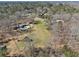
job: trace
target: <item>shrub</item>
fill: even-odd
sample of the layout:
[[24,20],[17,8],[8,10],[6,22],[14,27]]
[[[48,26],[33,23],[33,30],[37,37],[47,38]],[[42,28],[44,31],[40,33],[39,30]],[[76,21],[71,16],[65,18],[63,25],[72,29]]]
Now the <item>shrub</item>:
[[62,50],[65,56],[68,57],[78,57],[79,55],[79,53],[73,51],[69,48],[66,46],[64,46],[63,50]]

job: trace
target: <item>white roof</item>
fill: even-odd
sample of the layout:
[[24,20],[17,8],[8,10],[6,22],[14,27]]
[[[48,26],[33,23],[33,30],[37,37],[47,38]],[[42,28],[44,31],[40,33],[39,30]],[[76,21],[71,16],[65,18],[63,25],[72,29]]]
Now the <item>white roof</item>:
[[60,21],[64,23],[64,21],[62,20],[56,20],[56,22],[59,22]]

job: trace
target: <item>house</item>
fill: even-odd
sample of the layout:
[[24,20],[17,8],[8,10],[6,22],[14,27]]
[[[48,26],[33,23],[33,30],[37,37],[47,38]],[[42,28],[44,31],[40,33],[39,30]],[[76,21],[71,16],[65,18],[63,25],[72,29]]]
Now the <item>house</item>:
[[29,29],[32,28],[32,24],[23,24],[21,23],[19,24],[15,27],[14,28],[15,30],[19,30],[24,31]]

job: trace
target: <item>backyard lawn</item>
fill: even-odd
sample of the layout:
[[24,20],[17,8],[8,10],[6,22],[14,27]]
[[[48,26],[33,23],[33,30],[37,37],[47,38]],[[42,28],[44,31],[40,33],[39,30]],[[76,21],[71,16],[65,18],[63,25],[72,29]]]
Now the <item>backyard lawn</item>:
[[[35,45],[35,46],[40,47],[44,47],[46,44],[51,35],[49,31],[46,29],[47,27],[44,22],[44,21],[41,20],[43,19],[39,20],[39,23],[34,25],[33,31],[34,30],[29,36],[33,39],[34,39]],[[36,19],[41,19],[39,18],[38,18]]]

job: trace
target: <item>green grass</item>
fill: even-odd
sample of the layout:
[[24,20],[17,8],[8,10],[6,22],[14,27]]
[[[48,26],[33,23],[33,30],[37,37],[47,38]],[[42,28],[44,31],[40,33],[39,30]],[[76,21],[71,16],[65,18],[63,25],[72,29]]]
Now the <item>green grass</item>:
[[6,49],[0,49],[0,57],[4,57],[5,55]]
[[24,49],[25,46],[24,41],[20,41],[17,43],[17,47],[21,50]]
[[[47,29],[46,25],[45,25],[44,21],[41,21],[42,19],[40,17],[41,20],[39,20],[37,24],[35,24],[33,29],[35,30],[31,33],[30,38],[31,36],[32,40],[33,38],[36,43],[35,45],[40,47],[44,46],[46,42],[47,42],[50,37],[51,34],[50,33]],[[37,17],[37,19],[38,19],[38,18]]]
[[78,57],[79,55],[79,53],[75,52],[70,49],[66,47],[65,46],[62,50],[65,56],[68,57]]

